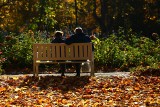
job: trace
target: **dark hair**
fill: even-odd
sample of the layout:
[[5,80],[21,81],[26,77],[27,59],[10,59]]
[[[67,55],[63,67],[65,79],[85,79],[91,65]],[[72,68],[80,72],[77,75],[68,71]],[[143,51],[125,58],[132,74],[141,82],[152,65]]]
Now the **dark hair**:
[[83,33],[83,31],[81,27],[77,27],[77,29],[76,27],[74,31],[76,34]]
[[57,39],[57,37],[62,37],[63,36],[63,32],[61,31],[56,31],[54,35]]

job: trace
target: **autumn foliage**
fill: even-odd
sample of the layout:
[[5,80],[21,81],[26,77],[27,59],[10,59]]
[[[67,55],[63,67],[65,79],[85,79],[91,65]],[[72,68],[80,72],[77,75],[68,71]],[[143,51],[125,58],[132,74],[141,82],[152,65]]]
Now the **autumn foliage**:
[[23,76],[21,77],[12,77],[4,78],[4,77],[0,79],[0,106],[2,107],[7,106],[5,107],[14,106],[23,106],[29,107],[27,106],[38,107],[49,107],[53,106],[62,107],[99,107],[108,107],[110,106],[119,107],[123,106],[128,107],[137,107],[141,106],[146,107],[154,106],[156,107],[160,106],[160,77],[150,77],[152,76],[145,77],[143,76],[139,77],[135,76],[125,77],[112,76],[108,77],[93,77],[85,76],[77,77],[71,76],[69,77],[50,76],[41,76],[36,78],[31,76]]
[[[143,32],[147,37],[154,32],[159,33],[159,27],[160,19],[159,12],[160,14],[159,4],[160,4],[159,0],[133,0],[129,1],[123,0],[31,0],[32,1],[24,0],[0,0],[0,12],[1,10],[0,19],[0,27],[1,31],[6,32],[22,32],[28,29],[35,30],[35,31],[39,30],[44,31],[46,30],[50,32],[54,31],[56,29],[66,29],[64,28],[70,29],[75,28],[76,20],[77,19],[78,26],[82,26],[84,28],[90,33],[92,32],[90,31],[106,33],[107,34],[112,32],[112,30],[118,30],[119,26],[123,27],[127,30],[131,28],[136,32]],[[76,1],[76,9],[75,6],[75,1]],[[77,16],[74,14],[77,13]]]

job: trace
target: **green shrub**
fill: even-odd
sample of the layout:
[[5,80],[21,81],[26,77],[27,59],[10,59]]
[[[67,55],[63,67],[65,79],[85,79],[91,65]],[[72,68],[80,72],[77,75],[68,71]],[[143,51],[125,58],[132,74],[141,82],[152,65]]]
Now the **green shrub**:
[[34,33],[31,31],[27,32],[25,32],[21,34],[17,35],[12,34],[6,37],[5,41],[4,42],[5,46],[3,47],[3,51],[5,56],[8,60],[5,62],[4,66],[6,67],[10,66],[15,67],[32,67],[33,58],[32,57],[32,49],[33,43],[45,43],[49,42],[49,40],[45,38],[42,37],[43,33],[42,32],[38,32]]
[[96,66],[106,66],[120,68],[123,70],[128,70],[133,67],[144,66],[154,66],[152,65],[156,63],[156,64],[160,62],[160,44],[159,40],[155,42],[153,41],[149,38],[145,37],[141,37],[136,34],[131,33],[130,30],[125,36],[122,30],[119,31],[122,31],[117,34],[113,34],[109,35],[109,37],[105,39],[99,39],[93,40],[95,48],[94,54],[95,56],[95,62]]

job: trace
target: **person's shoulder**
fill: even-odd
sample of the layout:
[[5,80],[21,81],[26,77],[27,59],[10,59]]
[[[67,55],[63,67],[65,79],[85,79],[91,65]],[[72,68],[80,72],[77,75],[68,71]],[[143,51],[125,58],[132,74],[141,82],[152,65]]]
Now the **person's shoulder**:
[[64,38],[63,40],[62,38],[62,42],[65,42]]
[[86,40],[87,42],[91,42],[91,39],[89,35],[85,35]]
[[89,35],[87,34],[84,35],[87,37],[89,37]]
[[64,43],[66,41],[63,39],[59,39],[58,42],[60,43]]
[[51,42],[51,43],[55,43],[55,37]]
[[86,38],[90,38],[89,35],[85,34],[85,36]]

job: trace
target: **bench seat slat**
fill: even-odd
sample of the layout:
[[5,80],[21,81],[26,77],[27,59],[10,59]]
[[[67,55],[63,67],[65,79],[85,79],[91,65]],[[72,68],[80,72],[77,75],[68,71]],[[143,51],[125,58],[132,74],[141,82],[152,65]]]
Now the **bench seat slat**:
[[[42,61],[38,61],[40,60],[37,61],[35,62],[40,64],[43,63],[50,63],[48,64],[53,63],[80,63],[87,62],[83,60],[84,61],[48,61],[50,60]],[[86,61],[88,62],[90,62],[90,61]]]

